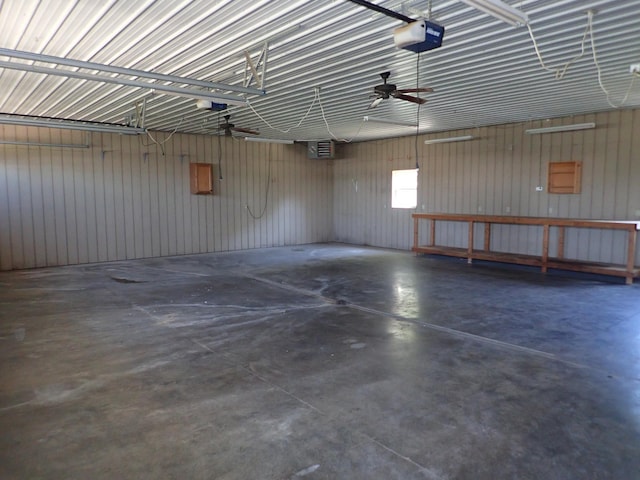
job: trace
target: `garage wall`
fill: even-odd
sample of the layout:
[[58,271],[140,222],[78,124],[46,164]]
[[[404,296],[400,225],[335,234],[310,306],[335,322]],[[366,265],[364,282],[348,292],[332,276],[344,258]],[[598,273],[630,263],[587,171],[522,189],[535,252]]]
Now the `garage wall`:
[[[640,110],[620,110],[550,121],[489,127],[421,136],[418,143],[419,177],[418,212],[430,212],[633,220],[640,219],[640,123]],[[391,209],[391,170],[415,167],[415,137],[345,145],[341,150],[341,160],[334,161],[334,226],[336,241],[405,249],[410,249],[413,239],[412,211]],[[578,230],[569,229],[567,233],[567,256],[579,259],[622,263],[626,251],[625,233]],[[492,233],[492,248],[501,251],[540,254],[542,228],[494,226]],[[567,195],[549,194],[546,190],[547,164],[555,161],[583,161],[582,193]],[[467,235],[466,225],[447,223],[438,228],[438,244],[457,246],[466,245]],[[525,135],[526,128],[595,121],[598,129],[553,134]],[[466,142],[424,145],[424,138],[472,135],[477,139]],[[541,193],[535,191],[536,185],[544,185],[545,191]],[[483,234],[479,229],[475,238],[482,242]],[[635,263],[640,265],[640,251]],[[426,234],[420,240],[426,243]]]
[[[4,270],[183,254],[223,251],[328,241],[332,239],[331,169],[328,163],[308,160],[304,146],[253,143],[222,137],[218,149],[218,137],[174,134],[161,148],[146,137],[68,131],[55,129],[0,126],[0,141],[74,145],[70,148],[0,145],[0,269]],[[215,196],[196,196],[189,193],[189,162],[213,163],[215,176],[220,175],[219,152],[223,179],[215,181]],[[167,135],[157,134],[158,143],[167,140]]]

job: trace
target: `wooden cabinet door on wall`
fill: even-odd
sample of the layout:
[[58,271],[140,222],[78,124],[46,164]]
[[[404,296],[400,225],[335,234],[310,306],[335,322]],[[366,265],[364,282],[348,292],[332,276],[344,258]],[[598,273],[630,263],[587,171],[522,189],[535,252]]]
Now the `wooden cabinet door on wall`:
[[581,189],[581,162],[555,162],[549,163],[548,188],[548,193],[565,194],[573,194],[580,193]]
[[213,185],[212,164],[204,163],[190,163],[190,189],[192,194],[213,194]]

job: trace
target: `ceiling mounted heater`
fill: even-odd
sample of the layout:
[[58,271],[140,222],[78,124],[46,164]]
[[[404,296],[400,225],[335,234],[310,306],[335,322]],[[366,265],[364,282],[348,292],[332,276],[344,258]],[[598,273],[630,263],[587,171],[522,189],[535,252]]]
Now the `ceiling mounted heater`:
[[335,149],[334,142],[330,140],[324,140],[320,141],[308,141],[308,159],[330,159],[334,158],[335,154]]

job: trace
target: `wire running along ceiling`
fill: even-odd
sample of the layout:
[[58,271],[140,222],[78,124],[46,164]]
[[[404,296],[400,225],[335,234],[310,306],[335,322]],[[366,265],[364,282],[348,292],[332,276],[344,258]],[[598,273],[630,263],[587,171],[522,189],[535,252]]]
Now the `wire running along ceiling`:
[[[446,27],[442,48],[419,54],[395,48],[391,32],[403,22],[343,0],[182,0],[112,1],[64,0],[6,0],[0,4],[0,48],[19,50],[240,86],[246,78],[245,51],[256,64],[267,41],[265,95],[246,95],[252,106],[229,106],[234,125],[260,132],[263,137],[304,140],[335,138],[361,140],[413,134],[415,127],[362,121],[367,114],[413,124],[419,116],[420,132],[445,131],[609,110],[626,98],[623,107],[640,107],[640,79],[634,84],[628,66],[640,62],[640,0],[617,1],[539,0],[508,1],[512,6],[526,12],[544,63],[557,68],[578,56],[561,79],[541,67],[526,27],[516,28],[458,0],[408,1],[387,0],[374,3],[414,18],[431,7],[432,20]],[[145,125],[148,129],[217,135],[218,114],[195,108],[195,99],[170,96],[160,91],[3,68],[0,72],[0,113],[30,115],[123,124],[146,97]],[[418,109],[416,104],[390,99],[369,110],[374,86],[380,83],[380,72],[391,71],[391,82],[405,88],[432,86],[434,92],[424,96],[429,101]],[[595,9],[592,29],[602,85],[609,92],[609,99],[599,84],[585,11]],[[100,72],[0,56],[0,60],[92,73]],[[135,77],[109,72],[112,77],[136,81]],[[179,84],[155,80],[164,85]]]

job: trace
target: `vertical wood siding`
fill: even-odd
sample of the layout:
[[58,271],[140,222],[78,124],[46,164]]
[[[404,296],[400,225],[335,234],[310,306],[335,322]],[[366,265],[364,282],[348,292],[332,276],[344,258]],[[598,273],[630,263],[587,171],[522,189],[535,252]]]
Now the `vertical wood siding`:
[[[419,177],[418,212],[431,212],[628,220],[640,220],[640,109],[614,111],[528,124],[501,125],[420,137],[418,145]],[[353,144],[342,146],[340,160],[334,161],[334,234],[337,241],[403,249],[410,249],[412,242],[411,210],[391,210],[391,170],[415,168],[414,137],[405,138]],[[626,252],[626,235],[620,232],[568,229],[566,239],[567,257],[587,260],[622,263]],[[492,231],[492,248],[500,251],[540,254],[542,232],[540,228],[495,225]],[[546,191],[547,164],[555,161],[583,161],[582,194],[550,194]],[[444,245],[461,246],[467,242],[467,225],[451,223],[438,226],[437,242]],[[597,129],[529,136],[523,132],[528,128],[595,121]],[[424,138],[473,135],[476,139],[466,142],[424,145]],[[480,249],[483,237],[482,226],[478,224],[475,238]],[[535,192],[536,185],[543,185],[544,192]],[[426,242],[426,224],[420,241]],[[635,263],[640,264],[640,250]]]
[[[276,246],[328,241],[332,239],[332,174],[329,162],[308,160],[304,146],[249,143],[238,139],[220,138],[221,153],[217,137],[176,134],[164,144],[164,150],[151,142],[149,138],[53,129],[0,126],[0,140],[38,143],[83,145],[90,142],[90,148],[71,148],[0,145],[0,270],[4,270]],[[189,189],[189,162],[214,163],[215,196],[191,195]],[[262,218],[252,219],[247,206],[256,217],[265,210]],[[166,140],[166,135],[157,134],[158,143]],[[221,166],[223,179],[218,180]]]

